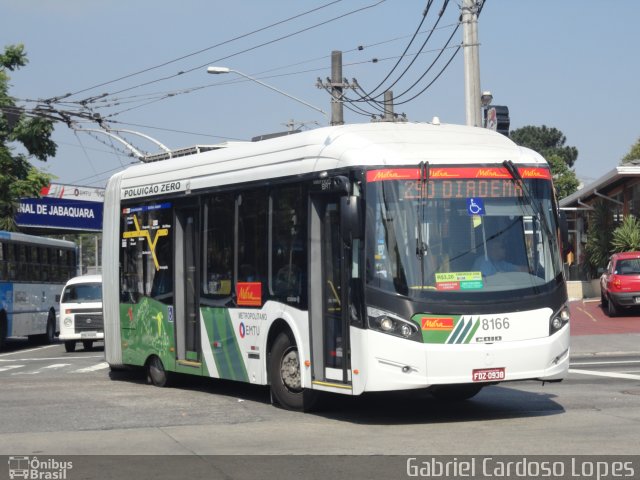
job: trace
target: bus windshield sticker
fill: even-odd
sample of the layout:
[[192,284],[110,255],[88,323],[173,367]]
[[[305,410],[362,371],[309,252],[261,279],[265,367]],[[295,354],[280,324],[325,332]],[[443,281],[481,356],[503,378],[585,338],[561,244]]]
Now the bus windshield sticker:
[[484,202],[482,198],[476,198],[472,197],[467,199],[467,211],[470,216],[485,215]]
[[435,273],[436,289],[440,291],[463,290],[473,290],[482,289],[484,285],[482,279],[482,274],[478,271],[473,271],[469,272],[461,272]]

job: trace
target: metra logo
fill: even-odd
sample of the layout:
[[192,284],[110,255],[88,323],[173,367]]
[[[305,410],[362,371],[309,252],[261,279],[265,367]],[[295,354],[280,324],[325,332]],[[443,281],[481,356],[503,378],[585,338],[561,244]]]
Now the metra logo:
[[533,169],[523,169],[519,172],[523,178],[537,178],[548,179],[549,177],[548,173],[546,171],[539,169],[535,169],[531,168]]
[[393,180],[403,179],[407,179],[413,177],[409,173],[396,170],[380,170],[376,171],[372,181]]
[[476,178],[508,178],[509,174],[503,171],[496,169],[478,169],[476,174]]
[[237,285],[237,305],[254,306],[261,306],[261,282],[250,282],[240,283],[240,281]]
[[440,169],[433,169],[430,173],[430,177],[435,178],[456,178],[460,177],[460,175],[451,171],[452,170]]
[[421,318],[422,330],[442,330],[449,331],[453,329],[454,325],[454,319],[451,317],[431,317],[433,318],[425,317]]

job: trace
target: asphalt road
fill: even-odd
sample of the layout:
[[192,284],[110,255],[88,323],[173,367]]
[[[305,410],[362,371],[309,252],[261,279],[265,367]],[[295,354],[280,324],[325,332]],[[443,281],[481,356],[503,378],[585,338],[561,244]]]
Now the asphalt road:
[[[278,409],[270,405],[268,388],[211,379],[186,378],[175,388],[160,389],[147,384],[144,376],[138,372],[110,374],[101,344],[88,351],[65,352],[63,345],[33,346],[22,340],[9,341],[9,350],[0,353],[0,454],[29,456],[92,455],[153,455],[126,462],[133,470],[122,474],[120,457],[72,457],[104,465],[103,475],[88,473],[86,478],[150,478],[149,472],[173,472],[184,458],[165,466],[164,455],[190,455],[189,467],[195,472],[216,472],[209,478],[264,478],[266,464],[268,476],[284,479],[280,459],[287,459],[287,471],[300,473],[286,478],[310,478],[309,472],[317,472],[316,478],[345,478],[333,470],[354,464],[343,457],[322,457],[328,455],[397,455],[381,465],[374,458],[357,468],[364,478],[387,478],[403,465],[408,455],[630,455],[638,453],[638,427],[640,423],[640,318],[633,314],[609,320],[595,302],[572,302],[572,360],[568,378],[563,383],[516,382],[487,387],[472,400],[456,404],[441,404],[424,391],[369,394],[354,398],[339,396],[328,397],[323,410],[308,415]],[[276,455],[258,463],[246,455]],[[314,455],[298,466],[293,455]],[[195,473],[188,478],[202,478]],[[229,464],[226,455],[234,456]]]

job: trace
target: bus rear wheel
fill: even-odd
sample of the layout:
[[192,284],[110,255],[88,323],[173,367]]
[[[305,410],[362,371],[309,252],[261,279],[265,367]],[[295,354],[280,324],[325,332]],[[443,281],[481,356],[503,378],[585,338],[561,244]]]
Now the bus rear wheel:
[[476,384],[461,384],[459,385],[441,385],[435,386],[430,389],[431,394],[439,401],[448,402],[454,402],[463,401],[471,398],[480,392],[484,385]]
[[155,386],[160,387],[164,387],[168,386],[170,378],[169,372],[165,370],[162,360],[158,356],[154,355],[149,358],[147,362],[147,380]]
[[286,333],[280,333],[276,338],[272,347],[268,367],[272,397],[277,404],[288,410],[301,411],[309,411],[317,404],[317,392],[302,388],[300,361],[297,347],[294,340]]

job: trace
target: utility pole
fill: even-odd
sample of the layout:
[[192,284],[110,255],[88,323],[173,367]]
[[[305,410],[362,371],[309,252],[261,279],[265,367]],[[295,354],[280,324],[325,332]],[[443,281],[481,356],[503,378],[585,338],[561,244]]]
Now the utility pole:
[[374,118],[373,117],[372,122],[406,122],[407,120],[405,114],[397,115],[394,111],[394,100],[393,93],[390,89],[384,92],[384,113],[380,117],[380,119]]
[[386,90],[384,93],[384,121],[389,122],[393,122],[394,120],[393,93],[391,90]]
[[343,89],[353,88],[342,76],[342,51],[332,51],[331,60],[331,78],[327,78],[327,82],[325,84],[319,77],[316,86],[319,88],[324,88],[329,90],[331,94],[331,118],[330,125],[344,125],[343,93]]
[[482,127],[481,105],[480,96],[481,89],[480,82],[479,49],[477,23],[477,16],[478,6],[476,0],[463,0],[462,11],[464,67],[466,118],[466,125]]
[[331,91],[332,95],[331,106],[331,125],[344,125],[344,110],[342,100],[343,89],[342,76],[342,51],[332,51],[331,84]]

